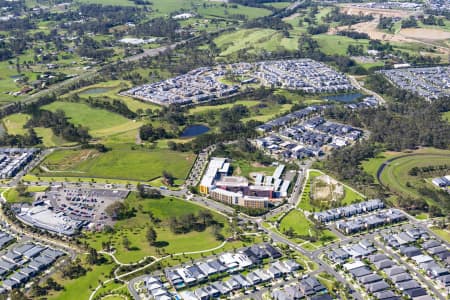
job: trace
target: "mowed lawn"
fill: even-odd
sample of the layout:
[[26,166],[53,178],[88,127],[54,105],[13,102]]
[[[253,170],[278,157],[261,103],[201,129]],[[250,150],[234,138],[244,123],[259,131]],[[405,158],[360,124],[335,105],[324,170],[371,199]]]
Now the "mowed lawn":
[[[294,209],[289,212],[281,221],[279,225],[279,230],[283,233],[288,230],[292,228],[295,234],[306,237],[307,236],[313,236],[314,234],[313,228],[314,224],[305,216],[303,212]],[[301,246],[307,249],[313,249],[318,246],[324,243],[338,239],[330,230],[324,230],[320,232],[317,242],[309,242]],[[303,241],[301,238],[295,238],[296,242],[302,243]]]
[[30,203],[34,201],[34,196],[33,198],[32,193],[39,192],[43,192],[47,190],[49,188],[46,186],[29,186],[31,187],[27,187],[27,192],[31,193],[30,194],[29,196],[21,196],[17,190],[13,188],[11,188],[4,192],[4,196],[8,203],[23,203],[25,202]]
[[76,125],[80,125],[89,128],[89,133],[94,137],[101,137],[105,136],[130,130],[141,126],[143,124],[128,119],[118,114],[113,113],[106,110],[93,108],[86,104],[56,101],[48,105],[43,106],[42,108],[54,112],[58,110],[64,111],[70,122]]
[[165,149],[143,150],[132,150],[131,146],[126,145],[114,148],[106,153],[99,153],[98,151],[90,149],[78,150],[66,150],[56,151],[49,155],[43,162],[43,166],[50,170],[35,169],[35,174],[42,176],[51,176],[62,177],[67,176],[100,178],[123,179],[144,181],[148,181],[161,177],[164,170],[168,172],[178,179],[185,179],[195,159],[195,155],[191,153],[185,153],[172,151]]
[[[116,232],[112,234],[100,233],[88,233],[85,241],[95,248],[101,250],[102,242],[111,240],[116,250],[116,257],[122,262],[128,263],[137,261],[146,256],[152,255],[159,256],[157,252],[158,248],[168,253],[179,253],[197,251],[210,249],[219,246],[222,242],[217,240],[213,234],[212,228],[208,228],[204,231],[193,231],[186,234],[175,234],[170,230],[169,221],[171,217],[178,217],[189,214],[197,214],[202,210],[206,209],[187,201],[171,197],[167,197],[160,199],[140,199],[134,192],[124,201],[131,207],[136,208],[137,212],[135,216],[129,219],[118,221],[115,225]],[[150,246],[146,238],[146,233],[149,226],[153,227],[157,233],[157,246]],[[216,213],[212,212],[214,219],[218,222],[223,224],[222,235],[228,236],[228,226],[227,219],[223,216]],[[150,224],[150,220],[148,215],[150,212],[161,221],[155,224]],[[126,250],[123,246],[123,240],[126,236],[131,243],[130,250]]]

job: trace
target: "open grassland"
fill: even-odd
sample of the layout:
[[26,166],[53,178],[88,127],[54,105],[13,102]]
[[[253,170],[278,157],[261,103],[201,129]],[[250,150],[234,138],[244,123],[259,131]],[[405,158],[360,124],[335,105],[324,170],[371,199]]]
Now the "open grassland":
[[22,89],[15,83],[15,79],[20,77],[20,73],[30,78],[30,81],[35,80],[36,75],[29,71],[23,70],[19,73],[18,73],[14,62],[10,64],[8,61],[2,61],[0,64],[0,106],[14,101],[20,101],[20,97],[15,97],[6,93],[19,91]]
[[23,135],[27,133],[28,129],[24,128],[24,126],[30,118],[30,115],[21,113],[16,113],[18,114],[13,114],[8,116],[3,119],[3,124],[8,134],[15,135]]
[[101,281],[108,279],[111,271],[114,268],[115,264],[110,261],[109,257],[105,258],[107,259],[106,263],[99,265],[88,266],[84,261],[85,257],[82,257],[82,263],[83,267],[91,269],[85,275],[75,279],[71,279],[63,278],[60,271],[58,271],[54,274],[52,276],[58,283],[64,286],[64,290],[59,292],[51,292],[47,298],[48,299],[55,300],[59,299],[70,300],[89,299],[91,293],[99,283]]
[[288,103],[286,104],[275,104],[271,104],[266,106],[267,107],[260,108],[256,108],[250,111],[251,112],[251,116],[246,118],[243,118],[242,121],[245,122],[252,120],[260,121],[262,122],[266,122],[277,117],[285,114],[289,112],[293,105]]
[[134,2],[127,0],[78,0],[76,1],[80,3],[91,4],[112,5],[123,6],[135,6]]
[[[26,123],[30,118],[30,115],[26,114],[19,113],[17,114],[9,115],[2,120],[7,133],[11,135],[24,135],[28,133],[28,129],[24,127]],[[42,140],[42,145],[46,147],[52,147],[64,145],[70,145],[63,138],[56,136],[53,132],[51,128],[36,127],[32,129],[34,129],[36,133]]]
[[121,147],[117,147],[105,153],[100,153],[94,149],[74,150],[66,150],[56,151],[49,155],[44,161],[40,169],[37,168],[33,171],[35,175],[49,177],[76,177],[103,178],[146,181],[153,180],[161,176],[163,171],[167,171],[180,180],[184,180],[195,158],[195,154],[176,152],[164,149],[144,150],[132,150],[130,145],[122,145]]
[[275,170],[276,167],[272,166],[265,166],[261,164],[256,162],[251,162],[242,160],[232,161],[233,173],[234,175],[239,176],[243,176],[249,178],[251,178],[251,174],[256,172],[259,173],[263,173],[268,176],[271,176]]
[[443,118],[449,122],[450,124],[450,110],[449,112],[445,112],[443,115]]
[[245,15],[249,19],[253,19],[266,16],[270,14],[270,10],[263,8],[259,8],[239,5],[239,4],[228,5],[224,6],[220,3],[208,2],[208,5],[198,7],[197,11],[201,16],[210,17],[233,18],[233,15]]
[[442,229],[434,227],[433,227],[430,229],[440,237],[449,243],[450,243],[450,230],[448,229]]
[[376,157],[362,162],[362,168],[375,179],[377,178],[377,172],[378,170],[385,161],[394,157],[401,155],[403,153],[395,152],[385,152],[381,153]]
[[79,97],[84,99],[91,98],[95,99],[98,98],[103,101],[107,99],[114,100],[119,100],[125,103],[129,109],[135,112],[139,109],[144,111],[147,109],[160,109],[160,106],[153,104],[149,102],[140,101],[129,97],[118,95],[119,92],[123,90],[131,87],[132,85],[127,82],[115,80],[104,82],[97,84],[91,85],[71,92],[65,95],[63,99],[68,96],[78,94]]
[[214,39],[214,42],[221,51],[220,56],[228,56],[241,50],[245,50],[249,52],[258,52],[263,49],[266,51],[274,51],[280,48],[283,48],[289,50],[293,50],[297,49],[298,40],[295,38],[284,38],[281,32],[271,29],[242,29],[231,33],[224,34]]
[[260,102],[256,100],[239,100],[234,102],[216,105],[215,105],[196,106],[190,109],[189,108],[189,113],[192,114],[205,113],[205,112],[218,110],[230,108],[235,105],[243,105],[247,107],[251,107],[256,105]]
[[391,162],[386,166],[381,174],[381,182],[390,189],[398,193],[415,197],[420,197],[420,195],[413,187],[419,185],[422,180],[418,177],[409,175],[408,172],[414,167],[423,167],[441,165],[445,164],[450,165],[450,151],[442,151],[442,154],[431,154],[433,153],[402,157]]
[[292,4],[292,2],[291,2],[285,1],[287,2],[271,2],[263,3],[265,4],[263,5],[270,6],[274,7],[278,9],[285,8]]
[[31,186],[26,188],[26,191],[30,194],[26,195],[20,195],[18,191],[16,189],[12,188],[4,192],[4,196],[8,203],[23,203],[25,202],[30,203],[34,200],[33,199],[32,193],[39,192],[43,192],[47,190],[49,188],[46,186]]
[[74,144],[75,143],[68,142],[61,137],[54,134],[52,129],[50,128],[36,127],[34,129],[36,133],[42,140],[42,144],[46,147],[69,146]]
[[316,41],[317,41],[319,45],[321,50],[326,54],[333,55],[335,54],[340,55],[347,55],[347,49],[349,45],[363,45],[366,49],[368,45],[368,40],[357,40],[344,36],[333,35],[325,34],[321,34],[313,36]]
[[[111,234],[103,233],[88,233],[83,240],[96,249],[100,250],[102,246],[102,242],[111,241],[116,251],[116,256],[121,262],[128,263],[135,262],[147,256],[153,255],[160,256],[158,249],[164,253],[178,253],[207,250],[218,246],[223,242],[216,240],[211,227],[203,231],[192,231],[186,234],[176,234],[171,231],[169,225],[170,218],[174,217],[178,217],[189,214],[197,214],[202,210],[206,209],[184,200],[168,197],[160,199],[141,199],[133,193],[124,202],[137,211],[135,216],[126,220],[118,221],[115,225],[115,232]],[[157,240],[156,245],[152,246],[147,242],[146,235],[147,229],[150,225],[149,212],[159,221],[151,225],[157,233]],[[215,220],[223,225],[222,232],[224,236],[228,235],[228,225],[227,220],[224,216],[211,212]],[[127,237],[131,245],[129,250],[125,249],[122,242],[125,237]]]
[[[362,166],[365,171],[373,176],[377,183],[381,183],[389,189],[394,195],[390,198],[394,203],[399,196],[408,197],[415,199],[422,199],[426,201],[431,205],[439,205],[436,201],[436,193],[431,199],[431,196],[423,195],[421,189],[429,189],[437,191],[433,185],[427,181],[427,178],[422,178],[418,176],[410,176],[409,171],[414,167],[423,167],[450,164],[450,151],[431,148],[422,148],[414,151],[400,152],[383,152],[375,158],[369,160],[362,163]],[[386,162],[386,165],[382,171],[381,168]],[[381,171],[380,178],[377,175]],[[444,201],[442,198],[438,201]]]
[[42,108],[54,112],[58,110],[64,111],[70,122],[76,125],[80,125],[89,128],[89,133],[94,137],[102,137],[113,134],[126,131],[140,127],[140,123],[128,119],[120,115],[110,112],[106,110],[93,108],[86,104],[56,101],[48,105],[43,106]]
[[305,216],[303,212],[293,209],[287,215],[283,217],[279,225],[280,232],[284,233],[291,230],[297,236],[293,239],[300,244],[303,248],[310,249],[315,249],[316,247],[328,242],[338,239],[331,231],[327,230],[322,230],[318,232],[317,241],[312,242],[308,242],[305,237],[314,237],[314,224]]

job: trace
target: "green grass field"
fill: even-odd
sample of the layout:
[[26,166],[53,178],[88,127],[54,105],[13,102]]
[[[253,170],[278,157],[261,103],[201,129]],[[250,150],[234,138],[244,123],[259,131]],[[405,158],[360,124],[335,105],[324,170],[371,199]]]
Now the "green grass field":
[[446,241],[450,243],[450,230],[448,229],[441,229],[434,227],[432,227],[431,230],[439,236]]
[[[279,230],[283,233],[291,228],[293,229],[294,233],[300,236],[314,236],[313,229],[314,224],[308,219],[306,217],[303,213],[299,211],[294,209],[289,212],[281,221],[279,225]],[[313,249],[321,244],[335,240],[337,238],[331,231],[327,230],[323,230],[320,234],[316,242],[309,242],[301,246],[307,249]],[[296,242],[302,243],[305,241],[300,238],[295,238]]]
[[65,102],[58,101],[42,107],[44,109],[54,112],[58,110],[64,111],[70,122],[76,125],[81,125],[88,128],[90,133],[93,137],[101,137],[127,131],[141,126],[143,124],[128,119],[120,115],[101,109],[95,109],[86,104]]
[[249,178],[251,178],[250,173],[254,172],[263,173],[267,175],[267,176],[271,176],[275,170],[276,167],[272,166],[265,166],[260,164],[256,162],[251,162],[242,160],[232,161],[233,173],[233,175],[239,176],[243,176]]
[[445,112],[443,115],[443,118],[449,122],[450,124],[450,111],[447,111],[449,112]]
[[[47,299],[57,300],[62,299],[67,300],[71,300],[88,299],[91,293],[99,283],[99,281],[103,281],[107,279],[112,269],[116,265],[108,260],[107,263],[100,265],[88,266],[84,265],[84,267],[88,267],[91,268],[85,275],[78,278],[72,280],[68,279],[62,278],[60,272],[53,275],[54,279],[59,283],[64,286],[64,291],[58,292],[53,292],[49,295]],[[82,259],[84,260],[84,256]]]
[[221,56],[228,56],[235,53],[240,50],[244,49],[250,52],[257,52],[263,49],[267,51],[273,51],[279,48],[283,48],[289,50],[296,50],[298,41],[296,38],[287,38],[283,37],[282,33],[271,29],[242,29],[231,33],[224,34],[214,39],[214,43],[221,49]]
[[[191,213],[196,214],[204,208],[183,200],[172,198],[154,199],[140,199],[133,193],[124,201],[129,205],[137,210],[136,216],[122,221],[118,221],[115,225],[116,232],[114,234],[98,233],[88,233],[85,241],[93,247],[97,249],[101,248],[102,242],[111,240],[116,248],[116,257],[122,262],[126,263],[135,262],[146,256],[153,255],[160,256],[157,252],[158,247],[168,253],[178,253],[211,249],[221,244],[221,242],[216,240],[212,232],[212,228],[209,228],[204,231],[193,231],[186,234],[176,234],[172,233],[169,227],[169,219],[172,217],[177,217]],[[160,219],[160,223],[152,225],[155,229],[158,237],[157,240],[160,246],[150,246],[145,237],[147,229],[150,224],[148,213],[153,212],[154,217]],[[215,219],[219,222],[224,224],[222,231],[225,236],[227,236],[228,226],[227,219],[219,214],[212,212]],[[131,243],[129,252],[123,247],[122,242],[124,235],[128,238]]]
[[[26,114],[19,113],[17,114],[13,114],[6,117],[2,120],[7,133],[11,135],[23,135],[28,133],[28,129],[23,127],[30,118],[30,115]],[[48,147],[52,147],[64,145],[71,145],[62,138],[55,135],[51,128],[35,127],[34,129],[37,135],[41,137],[43,146]]]
[[99,98],[102,100],[104,100],[106,96],[112,100],[119,100],[125,103],[129,109],[135,112],[139,109],[144,111],[147,109],[159,109],[161,108],[157,105],[147,102],[140,101],[132,98],[119,95],[118,94],[121,90],[132,87],[128,82],[113,80],[112,81],[104,82],[97,84],[91,85],[71,92],[65,95],[63,98],[77,93],[79,97],[86,99],[90,97],[96,99],[94,98]]
[[256,105],[260,102],[256,100],[239,100],[234,102],[217,105],[196,106],[188,110],[190,114],[195,114],[204,113],[212,110],[212,111],[230,108],[235,105],[243,105],[247,107],[251,107]]
[[233,15],[238,15],[236,14],[245,15],[249,19],[253,19],[266,16],[270,14],[270,10],[266,9],[239,5],[227,5],[227,7],[221,6],[223,5],[219,3],[215,3],[210,1],[206,7],[200,6],[197,10],[198,13],[203,16],[208,17],[233,18]]
[[[122,145],[121,147],[117,147],[105,153],[100,153],[95,150],[90,149],[80,150],[67,150],[55,151],[46,158],[43,163],[44,168],[39,169],[37,167],[33,172],[35,175],[48,177],[88,177],[146,181],[153,180],[161,176],[164,171],[168,171],[179,180],[184,180],[192,164],[195,159],[195,155],[191,153],[176,152],[164,149],[144,150],[131,150],[131,145]],[[49,169],[47,172],[45,168]]]
[[[13,188],[11,188],[4,192],[4,196],[7,201],[7,202],[12,203],[25,203],[23,202],[31,203],[34,199],[31,193],[30,196],[21,196],[17,190]],[[47,190],[49,188],[46,186],[33,186],[31,187],[27,187],[27,192],[32,193],[37,192],[43,192]]]
[[408,175],[408,171],[414,167],[423,167],[437,165],[450,164],[450,151],[444,151],[448,156],[430,154],[414,156],[399,158],[388,165],[384,170],[381,176],[381,179],[384,185],[388,186],[388,188],[398,192],[404,194],[416,197],[420,197],[416,190],[407,186],[408,181],[411,186],[417,186],[421,180],[416,177]]
[[30,118],[30,115],[26,114],[19,113],[17,114],[13,114],[8,116],[3,119],[3,124],[8,134],[15,135],[22,135],[26,134],[28,130],[24,128],[24,126]]
[[[377,180],[377,172],[383,163],[389,159],[404,156],[389,163],[384,169],[381,175],[381,182],[396,194],[416,198],[423,198],[431,204],[435,204],[432,199],[425,197],[418,192],[421,187],[433,188],[433,186],[419,177],[408,175],[409,170],[415,167],[421,167],[450,164],[450,151],[431,148],[423,148],[414,151],[402,152],[383,152],[375,158],[369,160],[362,163],[363,169]],[[406,155],[416,154],[412,156],[406,156]]]
[[343,55],[347,55],[347,49],[349,45],[363,45],[366,49],[368,44],[368,40],[356,40],[348,37],[342,36],[323,34],[318,35],[313,35],[314,38],[318,43],[322,51],[326,54],[332,55],[334,54]]

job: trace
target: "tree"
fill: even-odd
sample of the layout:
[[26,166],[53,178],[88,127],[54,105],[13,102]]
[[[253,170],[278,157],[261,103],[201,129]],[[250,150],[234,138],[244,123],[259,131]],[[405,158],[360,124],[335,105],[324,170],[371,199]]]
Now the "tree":
[[127,236],[124,236],[122,240],[122,243],[125,249],[129,250],[130,246],[131,246],[131,244]]
[[147,242],[148,240],[149,244],[153,246],[155,243],[157,238],[157,234],[153,227],[149,227],[146,234]]
[[106,207],[105,212],[114,220],[120,220],[128,218],[132,216],[134,212],[134,210],[128,208],[128,206],[122,202],[118,201],[113,203]]
[[29,194],[27,190],[27,187],[21,182],[19,182],[16,187],[16,191],[18,192],[19,196],[24,197],[28,196]]
[[170,186],[173,186],[175,177],[170,173],[166,171],[163,171],[163,179],[166,184]]
[[91,247],[89,250],[89,252],[86,259],[87,261],[90,265],[94,265],[97,264],[98,260],[98,255],[97,250]]

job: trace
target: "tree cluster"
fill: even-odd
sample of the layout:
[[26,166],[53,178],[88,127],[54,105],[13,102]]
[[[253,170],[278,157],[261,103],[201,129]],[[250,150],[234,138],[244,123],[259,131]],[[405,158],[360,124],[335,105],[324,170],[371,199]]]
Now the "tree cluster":
[[161,194],[161,192],[157,189],[147,185],[142,184],[138,184],[137,187],[137,189],[141,198],[148,199],[159,199],[163,197]]
[[359,32],[350,30],[342,30],[337,32],[337,35],[345,36],[349,37],[353,39],[370,39],[369,35],[366,33]]
[[219,223],[214,219],[214,218],[211,212],[206,210],[200,210],[197,215],[191,213],[189,214],[183,215],[179,217],[171,217],[169,221],[169,225],[172,232],[176,234],[185,234],[195,230],[196,231],[204,231],[208,227]]
[[350,26],[359,23],[363,22],[367,22],[373,20],[373,16],[371,15],[352,15],[346,14],[341,12],[339,7],[334,7],[331,12],[324,16],[323,20],[328,23],[332,23],[336,22],[340,24],[338,25],[345,26]]
[[88,129],[84,127],[79,125],[77,126],[69,122],[68,122],[67,118],[62,110],[58,110],[54,113],[46,110],[41,110],[34,106],[33,107],[34,109],[29,111],[32,113],[32,118],[26,123],[25,127],[30,128],[36,127],[40,127],[51,128],[55,135],[63,137],[66,141],[85,143],[91,138],[88,132]]
[[116,201],[106,207],[105,212],[114,220],[121,220],[130,218],[134,216],[136,212],[134,208],[130,208],[127,204],[121,201]]
[[169,138],[173,137],[171,134],[167,133],[165,129],[161,127],[154,128],[152,124],[146,124],[142,126],[141,126],[139,130],[139,134],[141,139],[147,141],[151,141],[151,142],[155,141],[159,139]]

